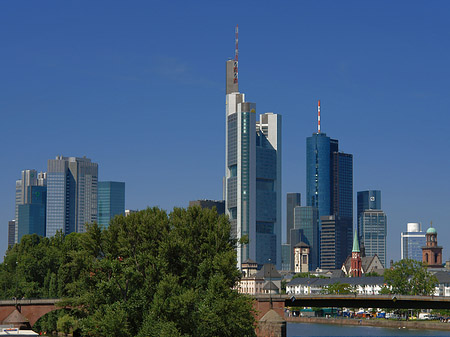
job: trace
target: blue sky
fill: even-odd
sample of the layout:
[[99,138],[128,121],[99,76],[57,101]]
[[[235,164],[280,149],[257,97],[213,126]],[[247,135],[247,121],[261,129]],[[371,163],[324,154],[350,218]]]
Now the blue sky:
[[381,189],[382,207],[388,217],[388,259],[400,258],[400,232],[406,229],[406,222],[422,222],[425,229],[432,220],[446,261],[450,256],[448,210],[450,195],[449,169],[450,45],[449,3],[444,1],[347,1],[283,2],[263,1],[224,2],[150,1],[32,1],[10,2],[0,2],[0,138],[1,142],[0,207],[0,252],[6,251],[7,221],[13,218],[15,182],[23,169],[46,170],[47,160],[61,154],[67,156],[87,156],[99,164],[99,180],[126,181],[126,208],[138,209],[156,205],[166,209],[187,205],[189,200],[202,198],[221,199],[225,154],[225,61],[234,56],[234,26],[239,23],[240,71],[240,89],[249,101],[256,102],[258,113],[271,111],[283,115],[283,193],[300,191],[305,202],[305,141],[316,129],[316,104],[321,99],[322,131],[339,140],[341,150],[354,155],[354,192],[367,189]]

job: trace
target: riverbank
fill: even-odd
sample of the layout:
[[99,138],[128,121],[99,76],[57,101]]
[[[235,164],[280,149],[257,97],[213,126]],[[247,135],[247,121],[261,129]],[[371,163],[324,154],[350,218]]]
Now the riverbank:
[[450,323],[442,323],[438,321],[418,321],[414,320],[406,321],[397,320],[379,319],[362,319],[334,318],[312,317],[285,317],[286,321],[292,323],[308,323],[327,324],[342,325],[365,326],[393,328],[422,329],[426,329],[450,331]]

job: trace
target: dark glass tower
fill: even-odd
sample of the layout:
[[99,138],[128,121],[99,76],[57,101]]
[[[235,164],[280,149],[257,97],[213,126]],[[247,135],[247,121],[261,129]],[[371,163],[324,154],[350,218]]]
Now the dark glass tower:
[[361,214],[366,210],[381,210],[381,190],[367,190],[365,191],[361,191],[357,192],[357,210],[358,232],[360,242],[362,238],[362,233],[361,229],[360,218]]
[[110,221],[117,215],[125,215],[125,182],[104,181],[102,182],[98,182],[98,223],[105,227],[109,226]]
[[289,245],[290,243],[290,230],[295,227],[294,226],[294,211],[295,207],[300,206],[301,206],[301,194],[299,193],[287,193],[287,198],[286,203],[287,207],[286,210],[286,241]]

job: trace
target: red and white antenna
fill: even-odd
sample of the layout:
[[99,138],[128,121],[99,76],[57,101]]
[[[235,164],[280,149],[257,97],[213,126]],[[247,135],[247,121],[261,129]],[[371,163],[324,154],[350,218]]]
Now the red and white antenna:
[[238,53],[239,55],[238,46],[238,25],[236,25],[235,32],[235,51],[234,70],[234,83],[238,83]]
[[320,112],[320,99],[318,102],[318,133],[322,132],[321,131],[321,127]]

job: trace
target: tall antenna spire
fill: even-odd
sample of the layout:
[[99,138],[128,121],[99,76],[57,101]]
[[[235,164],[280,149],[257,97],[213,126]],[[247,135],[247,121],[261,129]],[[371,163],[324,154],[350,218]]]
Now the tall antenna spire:
[[318,102],[318,133],[322,132],[321,131],[321,127],[320,112],[320,99]]
[[234,83],[238,84],[238,53],[239,55],[238,46],[238,25],[236,25],[235,32],[235,51],[234,70]]

